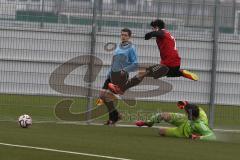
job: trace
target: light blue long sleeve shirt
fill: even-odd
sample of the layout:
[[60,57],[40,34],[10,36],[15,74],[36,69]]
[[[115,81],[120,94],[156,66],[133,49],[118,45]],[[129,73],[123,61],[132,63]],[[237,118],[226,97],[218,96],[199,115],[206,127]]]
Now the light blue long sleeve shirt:
[[123,70],[127,71],[128,73],[136,71],[138,67],[137,54],[135,47],[133,44],[130,43],[124,46],[120,44],[118,45],[113,54],[114,54],[113,56],[111,68],[111,71],[116,72]]

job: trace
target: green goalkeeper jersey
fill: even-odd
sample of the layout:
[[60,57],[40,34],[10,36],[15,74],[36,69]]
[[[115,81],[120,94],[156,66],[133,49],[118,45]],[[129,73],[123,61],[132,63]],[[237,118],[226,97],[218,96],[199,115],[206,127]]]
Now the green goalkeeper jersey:
[[188,137],[193,134],[200,135],[200,139],[203,140],[214,140],[216,139],[215,135],[211,129],[209,128],[207,115],[203,109],[199,107],[200,113],[199,118],[196,120],[188,120],[182,125],[179,127],[183,127],[183,131],[185,136]]

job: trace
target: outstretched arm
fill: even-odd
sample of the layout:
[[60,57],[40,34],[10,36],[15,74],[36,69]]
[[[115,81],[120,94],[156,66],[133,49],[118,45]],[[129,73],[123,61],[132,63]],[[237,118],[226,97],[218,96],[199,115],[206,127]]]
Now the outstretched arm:
[[164,36],[164,34],[165,34],[163,30],[158,30],[160,31],[153,31],[146,34],[145,35],[145,40],[148,40],[152,38],[153,37],[160,37],[160,38]]
[[216,140],[216,137],[214,133],[208,126],[203,123],[201,123],[197,125],[196,128],[197,132],[201,134],[201,136],[198,136],[194,138],[192,136],[192,139],[208,140]]

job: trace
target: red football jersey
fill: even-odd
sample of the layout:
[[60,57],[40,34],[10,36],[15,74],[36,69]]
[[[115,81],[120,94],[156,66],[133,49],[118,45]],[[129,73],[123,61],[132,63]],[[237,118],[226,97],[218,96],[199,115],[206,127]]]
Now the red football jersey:
[[162,64],[171,67],[175,67],[180,66],[181,62],[181,59],[179,55],[178,51],[176,47],[176,43],[175,39],[170,33],[170,32],[164,29],[161,30],[165,33],[163,37],[158,37],[156,40],[156,42],[160,51],[161,63]]

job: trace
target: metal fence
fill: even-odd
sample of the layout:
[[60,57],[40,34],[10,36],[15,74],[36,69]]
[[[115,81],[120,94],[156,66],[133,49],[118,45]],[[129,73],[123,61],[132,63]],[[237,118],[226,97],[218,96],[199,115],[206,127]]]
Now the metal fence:
[[[137,98],[138,101],[156,102],[175,102],[179,100],[185,100],[208,105],[211,125],[219,120],[221,124],[223,119],[240,123],[240,93],[240,70],[239,24],[240,4],[235,0],[230,1],[206,0],[81,0],[0,0],[0,68],[1,76],[0,80],[1,106],[17,104],[19,101],[5,95],[29,95],[67,97],[83,97],[85,106],[89,111],[94,105],[92,100],[98,96],[98,92],[104,81],[111,62],[112,54],[104,49],[104,45],[110,42],[119,43],[119,35],[122,28],[129,27],[133,32],[133,42],[136,46],[140,63],[159,63],[159,53],[154,40],[144,41],[143,37],[146,32],[150,31],[149,23],[156,18],[161,18],[166,22],[168,30],[176,37],[178,49],[182,58],[182,67],[197,73],[200,77],[199,81],[195,82],[180,78],[164,78],[160,80],[172,85],[173,89],[165,94],[151,95],[150,93],[154,88],[151,81],[147,81],[142,85],[132,89],[139,94],[131,99]],[[38,97],[39,104],[46,106],[53,105],[49,101],[43,102]],[[101,65],[99,73],[94,74],[94,67]],[[26,100],[23,104],[29,106],[37,104]],[[92,56],[99,58],[101,62],[95,62]],[[10,104],[11,99],[16,102]],[[54,75],[55,79],[50,78]]]

